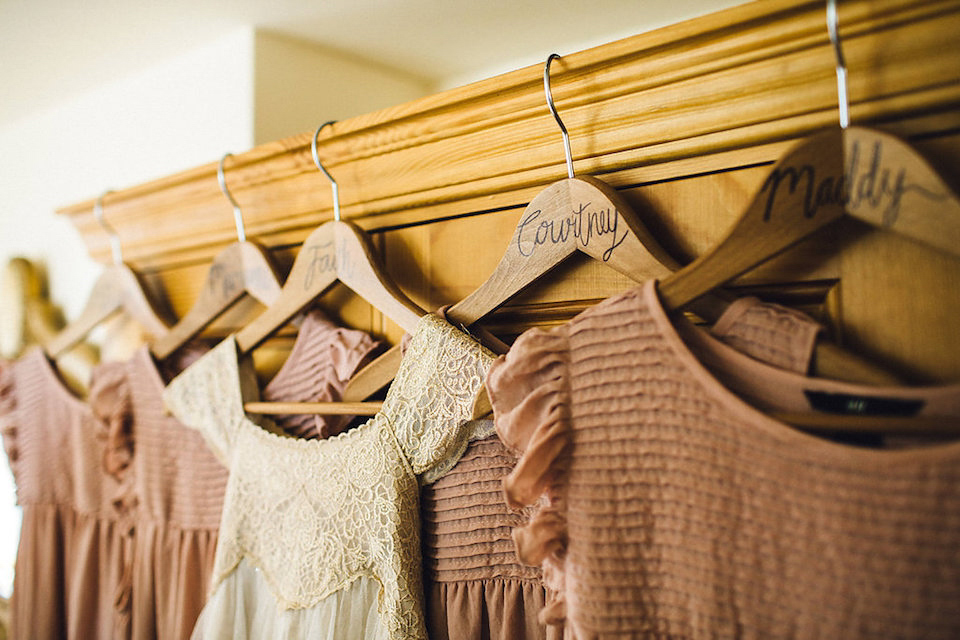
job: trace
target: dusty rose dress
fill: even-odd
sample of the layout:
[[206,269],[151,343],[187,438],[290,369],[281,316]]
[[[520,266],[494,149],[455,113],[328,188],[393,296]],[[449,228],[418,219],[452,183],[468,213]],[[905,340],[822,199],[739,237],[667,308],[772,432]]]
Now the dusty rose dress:
[[[524,564],[517,559],[511,532],[526,523],[535,512],[532,506],[517,510],[508,508],[503,499],[502,482],[518,461],[496,434],[470,444],[462,458],[445,476],[421,489],[421,508],[423,524],[424,572],[428,633],[433,640],[468,638],[483,640],[560,639],[563,634],[562,626],[541,624],[537,617],[544,608],[546,595],[539,567]],[[710,330],[715,336],[757,359],[800,373],[808,369],[815,338],[821,327],[805,315],[778,305],[763,304],[757,298],[742,298],[733,303]]]
[[129,595],[124,573],[131,550],[133,517],[129,486],[122,478],[104,472],[104,462],[122,455],[113,450],[103,425],[89,405],[75,397],[62,383],[41,349],[32,348],[17,361],[0,363],[0,410],[4,444],[17,487],[17,501],[24,510],[11,605],[13,638],[60,639],[124,638],[128,628]]
[[932,416],[960,416],[960,385],[926,388],[875,388],[813,379],[759,363],[663,311],[653,283],[607,301],[554,330],[528,332],[490,370],[487,380],[500,436],[522,456],[504,486],[512,505],[543,504],[533,521],[514,532],[519,554],[526,561],[541,565],[552,596],[543,616],[575,638],[955,638],[960,637],[960,442],[905,449],[858,447],[809,435],[770,418],[765,411],[807,411],[824,403],[850,411],[894,410]]

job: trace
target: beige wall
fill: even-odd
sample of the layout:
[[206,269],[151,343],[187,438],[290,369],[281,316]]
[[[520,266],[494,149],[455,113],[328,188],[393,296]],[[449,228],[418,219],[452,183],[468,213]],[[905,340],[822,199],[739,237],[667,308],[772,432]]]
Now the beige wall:
[[313,130],[327,120],[338,120],[388,107],[424,96],[431,90],[428,81],[407,73],[384,67],[328,50],[313,44],[265,31],[257,31],[255,37],[254,74],[254,143],[259,144]]

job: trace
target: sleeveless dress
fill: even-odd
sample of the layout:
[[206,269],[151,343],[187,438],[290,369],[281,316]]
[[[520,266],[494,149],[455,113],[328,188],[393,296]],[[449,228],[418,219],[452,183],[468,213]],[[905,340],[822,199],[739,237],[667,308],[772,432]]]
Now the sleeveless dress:
[[[130,480],[124,472],[128,453],[109,437],[107,424],[90,405],[72,394],[39,347],[32,347],[16,361],[0,363],[0,430],[17,489],[17,502],[22,508],[22,521],[11,602],[11,631],[14,638],[59,639],[98,639],[127,638],[130,630],[129,558],[132,551],[133,502]],[[95,366],[92,379],[95,385],[103,369]]]

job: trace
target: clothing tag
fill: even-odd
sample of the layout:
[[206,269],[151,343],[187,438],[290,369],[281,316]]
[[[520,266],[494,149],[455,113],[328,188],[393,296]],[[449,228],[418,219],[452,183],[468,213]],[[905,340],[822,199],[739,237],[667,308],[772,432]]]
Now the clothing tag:
[[824,412],[845,415],[894,416],[915,416],[923,407],[926,401],[895,398],[888,398],[805,390],[804,393],[813,409]]

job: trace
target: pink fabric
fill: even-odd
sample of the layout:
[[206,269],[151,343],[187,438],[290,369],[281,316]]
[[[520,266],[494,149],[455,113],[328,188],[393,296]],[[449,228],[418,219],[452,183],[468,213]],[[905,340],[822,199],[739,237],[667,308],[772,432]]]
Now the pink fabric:
[[[128,362],[103,364],[96,367],[87,404],[70,394],[40,350],[31,350],[20,361],[0,364],[0,424],[23,515],[11,611],[13,638],[188,638],[206,599],[228,473],[208,448],[201,434],[166,414],[161,400],[167,372],[160,373],[145,347]],[[310,312],[305,319],[290,357],[264,391],[264,399],[304,401],[336,400],[345,383],[377,345],[364,333],[335,327],[319,312]],[[343,428],[350,417],[285,416],[278,423],[303,437],[321,437]],[[164,367],[176,372],[199,353],[192,347],[179,351]]]
[[[279,371],[265,387],[262,395],[265,401],[324,402],[340,400],[345,386],[354,373],[375,355],[381,344],[365,332],[339,327],[330,322],[319,309],[308,312],[299,329],[293,349]],[[273,416],[275,423],[289,434],[307,439],[324,438],[343,432],[355,416],[332,416],[302,414]]]
[[[89,407],[70,393],[57,376],[42,351],[34,347],[19,360],[0,364],[0,418],[5,446],[17,486],[17,500],[24,510],[11,607],[11,626],[13,638],[69,638],[84,639],[125,637],[129,630],[129,595],[125,572],[128,566],[130,533],[130,504],[123,455],[116,450],[108,429],[104,429]],[[110,474],[104,472],[105,461],[115,472]]]
[[960,417],[960,385],[926,388],[873,388],[809,378],[769,366],[739,353],[678,317],[672,320],[663,311],[653,283],[606,301],[557,329],[528,331],[489,371],[487,384],[501,437],[521,450],[521,461],[504,482],[508,500],[517,505],[539,503],[539,513],[515,534],[522,560],[540,564],[552,597],[540,618],[564,625],[569,637],[716,638],[953,638],[960,637],[960,555],[960,443],[906,450],[861,448],[818,438],[777,422],[758,410],[809,411],[808,392],[921,401],[923,415]]
[[710,330],[711,334],[743,353],[779,368],[803,374],[808,372],[816,340],[823,327],[801,312],[777,304],[765,303],[754,297],[744,297],[736,300],[728,307]]
[[201,436],[164,412],[162,401],[163,380],[147,348],[143,346],[129,362],[100,364],[100,376],[91,389],[89,402],[105,426],[112,453],[104,467],[108,473],[115,473],[117,463],[122,460],[128,505],[122,586],[130,638],[188,638],[204,603],[213,561],[228,472],[210,452]]
[[471,443],[457,464],[437,481],[421,489],[421,507],[423,527],[423,551],[428,635],[432,640],[469,638],[480,640],[559,640],[561,632],[541,626],[536,618],[544,606],[546,595],[538,568],[521,565],[516,556],[510,534],[511,529],[522,524],[533,513],[530,509],[520,512],[510,511],[502,501],[501,480],[515,464],[516,458],[500,441],[496,434]]

